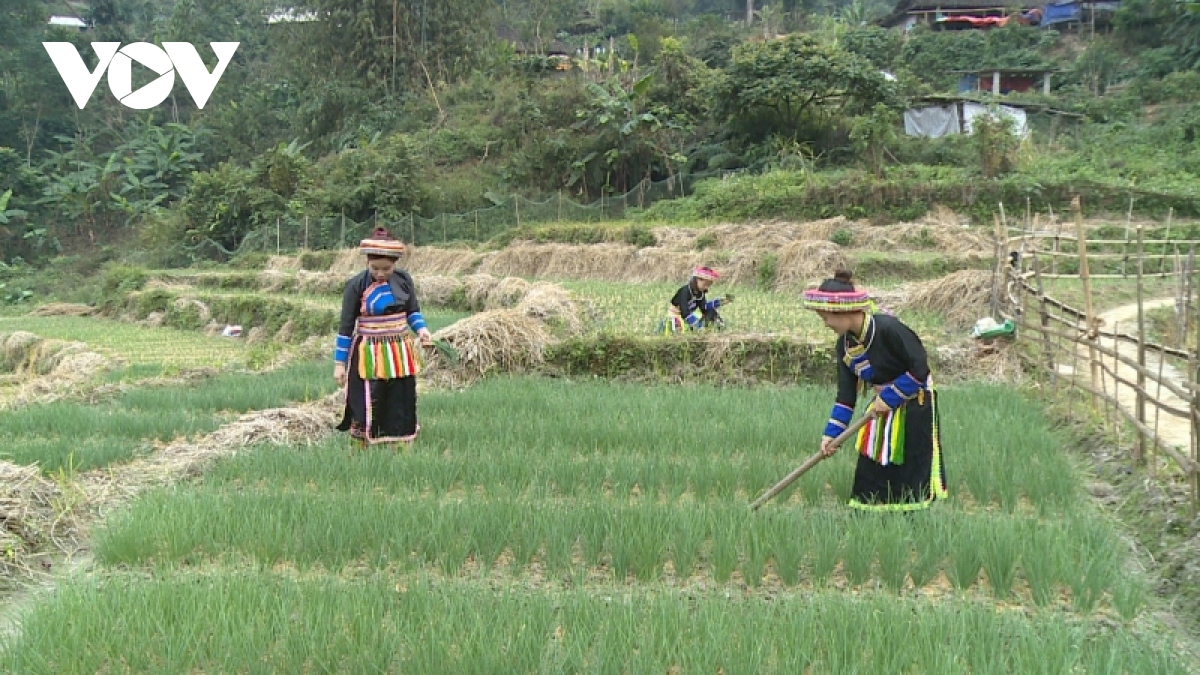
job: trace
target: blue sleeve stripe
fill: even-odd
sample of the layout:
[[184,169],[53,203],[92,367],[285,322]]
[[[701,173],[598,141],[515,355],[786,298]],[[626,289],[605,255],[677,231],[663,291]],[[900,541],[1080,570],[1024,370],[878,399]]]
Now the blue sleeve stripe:
[[896,389],[892,384],[883,389],[879,394],[879,398],[890,408],[894,410],[907,401]]
[[689,326],[695,327],[700,323],[700,319],[693,314],[690,314],[685,317],[685,321],[689,324]]
[[916,395],[923,385],[915,378],[911,374],[907,372],[895,380],[893,384],[898,391],[904,398],[909,399]]
[[849,407],[843,404],[838,403],[833,406],[830,417],[831,420],[839,422],[845,425],[849,423],[853,415],[853,410]]
[[408,323],[412,330],[417,331],[424,329],[427,327],[425,320],[420,312],[414,312],[409,314],[407,319]]
[[350,347],[353,339],[349,336],[341,335],[337,335],[335,344],[338,349],[344,349],[348,350]]
[[830,420],[826,425],[824,432],[824,436],[835,438],[845,431],[847,425],[841,425],[833,420]]

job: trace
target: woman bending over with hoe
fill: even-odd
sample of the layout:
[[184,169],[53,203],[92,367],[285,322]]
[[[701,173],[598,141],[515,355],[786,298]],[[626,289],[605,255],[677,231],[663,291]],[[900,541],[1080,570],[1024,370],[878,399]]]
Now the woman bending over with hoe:
[[896,317],[879,312],[866,292],[855,290],[850,272],[840,270],[815,289],[804,292],[803,305],[817,312],[827,327],[837,333],[838,383],[836,401],[824,432],[820,451],[828,457],[838,449],[830,443],[851,423],[859,388],[873,387],[876,395],[871,407],[875,415],[858,433],[855,444],[859,455],[850,505],[864,510],[907,511],[928,507],[935,499],[948,497],[940,440],[937,398],[930,376],[926,352],[919,337]]
[[724,324],[717,311],[718,308],[733,301],[733,296],[728,294],[723,298],[708,300],[706,296],[707,292],[719,277],[717,272],[707,267],[696,267],[688,283],[679,289],[670,302],[668,308],[668,317],[663,321],[662,332],[668,334],[683,332],[685,325],[692,330],[708,327],[719,327]]
[[432,345],[432,337],[421,314],[412,277],[396,265],[405,252],[403,243],[391,237],[385,228],[377,228],[372,237],[361,242],[360,250],[366,257],[366,269],[349,280],[345,287],[338,335],[336,339],[334,377],[346,391],[345,413],[338,430],[350,432],[352,438],[364,446],[381,443],[412,442],[418,434],[416,376],[422,367],[422,354],[413,337],[414,332],[423,345]]

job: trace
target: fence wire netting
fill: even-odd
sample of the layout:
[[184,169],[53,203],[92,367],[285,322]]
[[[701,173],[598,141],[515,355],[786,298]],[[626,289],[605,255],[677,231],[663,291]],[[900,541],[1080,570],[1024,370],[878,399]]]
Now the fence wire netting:
[[560,222],[582,223],[622,220],[629,209],[645,208],[656,202],[690,195],[698,181],[713,178],[723,178],[738,172],[725,170],[700,173],[682,174],[658,182],[645,179],[624,194],[604,196],[590,203],[580,203],[561,193],[538,202],[515,194],[492,206],[461,213],[441,213],[428,218],[412,213],[397,220],[388,220],[378,216],[359,222],[343,215],[288,216],[248,234],[235,250],[230,250],[211,240],[200,241],[192,250],[205,249],[227,256],[250,252],[283,253],[305,250],[331,250],[352,246],[369,235],[379,226],[387,228],[392,235],[414,245],[430,245],[461,241],[486,241],[521,225]]

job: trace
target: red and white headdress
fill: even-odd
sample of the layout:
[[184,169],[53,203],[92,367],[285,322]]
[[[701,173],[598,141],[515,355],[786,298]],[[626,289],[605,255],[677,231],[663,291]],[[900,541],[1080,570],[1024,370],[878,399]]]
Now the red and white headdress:
[[710,280],[716,282],[719,278],[719,274],[714,270],[705,266],[700,266],[693,269],[692,274],[694,278]]

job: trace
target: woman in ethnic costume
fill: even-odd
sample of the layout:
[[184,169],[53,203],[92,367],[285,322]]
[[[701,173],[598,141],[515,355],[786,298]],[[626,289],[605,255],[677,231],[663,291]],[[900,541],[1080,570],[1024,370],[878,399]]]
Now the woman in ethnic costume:
[[720,326],[723,322],[716,310],[720,307],[729,304],[733,299],[731,295],[709,301],[706,296],[707,292],[720,276],[717,272],[707,267],[696,267],[693,272],[689,282],[679,289],[668,305],[668,315],[662,325],[662,333],[667,334],[682,332],[685,327],[692,330],[701,329],[707,326]]
[[404,253],[403,243],[391,237],[385,228],[377,228],[372,237],[361,242],[360,251],[367,256],[367,269],[350,279],[345,286],[338,334],[336,339],[334,377],[346,390],[345,413],[338,430],[350,432],[351,437],[363,445],[414,441],[418,432],[416,377],[422,366],[422,354],[413,337],[414,331],[424,345],[432,345],[432,337],[421,314],[411,275],[395,266]]
[[878,312],[868,293],[854,289],[850,272],[840,271],[815,289],[804,292],[804,306],[817,312],[829,328],[837,333],[838,383],[836,401],[824,431],[821,448],[826,457],[837,451],[829,442],[847,428],[851,421],[860,388],[873,387],[877,395],[870,409],[875,415],[858,434],[854,445],[859,453],[850,506],[870,510],[908,511],[927,507],[935,499],[948,497],[940,439],[937,399],[922,341],[911,329],[894,316]]

